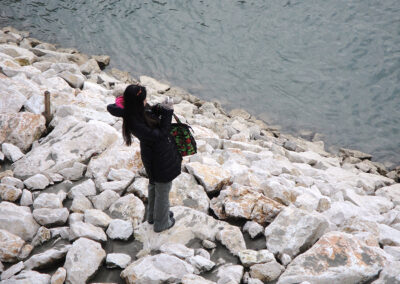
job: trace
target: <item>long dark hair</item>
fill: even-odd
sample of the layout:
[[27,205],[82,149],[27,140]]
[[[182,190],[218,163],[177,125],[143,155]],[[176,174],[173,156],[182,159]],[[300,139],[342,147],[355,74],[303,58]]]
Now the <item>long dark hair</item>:
[[132,142],[132,133],[133,125],[134,121],[141,123],[145,123],[149,128],[155,128],[159,126],[159,120],[155,117],[151,115],[151,111],[147,113],[146,109],[151,109],[148,105],[144,106],[144,100],[146,99],[147,93],[146,88],[142,86],[136,85],[129,85],[125,90],[123,95],[124,99],[124,112],[122,130],[124,140],[127,146],[130,146]]

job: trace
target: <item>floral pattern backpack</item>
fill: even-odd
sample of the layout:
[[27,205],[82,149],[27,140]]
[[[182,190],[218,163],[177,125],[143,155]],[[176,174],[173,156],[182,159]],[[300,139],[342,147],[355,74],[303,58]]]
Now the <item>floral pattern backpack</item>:
[[195,154],[197,153],[197,147],[196,142],[193,136],[191,131],[193,131],[191,127],[187,124],[181,123],[181,122],[178,117],[174,114],[174,117],[177,123],[172,123],[171,126],[171,132],[170,132],[174,139],[177,146],[177,148],[182,157]]

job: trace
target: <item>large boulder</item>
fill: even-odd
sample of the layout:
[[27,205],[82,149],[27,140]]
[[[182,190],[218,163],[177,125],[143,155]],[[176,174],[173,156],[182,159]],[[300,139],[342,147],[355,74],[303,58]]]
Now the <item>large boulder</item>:
[[231,225],[225,222],[216,220],[212,217],[204,213],[187,207],[180,206],[176,206],[171,208],[174,213],[174,217],[176,221],[175,225],[171,228],[161,233],[156,233],[153,231],[153,227],[146,222],[138,226],[134,231],[134,235],[135,239],[143,243],[143,248],[142,253],[148,253],[152,250],[158,250],[163,244],[172,243],[179,243],[185,245],[189,243],[192,239],[209,240],[213,241],[218,240],[233,254],[236,255],[241,251],[247,248],[242,234],[239,228]]
[[129,284],[136,284],[174,282],[179,281],[184,275],[193,273],[194,271],[193,267],[186,262],[176,257],[162,253],[157,255],[144,257],[134,262],[121,272],[121,277]]
[[382,268],[387,264],[389,257],[381,248],[367,246],[364,242],[349,234],[341,232],[333,231],[326,234],[310,249],[293,260],[278,280],[278,284],[297,283],[304,281],[312,283],[330,284],[331,283],[363,283],[377,276]]
[[21,177],[33,175],[38,172],[57,172],[65,168],[71,167],[76,162],[83,162],[88,159],[93,155],[103,151],[117,139],[118,135],[117,131],[112,127],[104,123],[98,121],[80,122],[73,118],[68,118],[56,126],[54,130],[36,147],[29,152],[25,157],[14,163],[14,175]]
[[21,60],[23,59],[28,64],[32,64],[36,58],[35,54],[28,50],[14,45],[8,44],[3,44],[1,45],[0,46],[0,52],[8,55],[12,57],[16,60]]
[[8,231],[13,234],[17,235],[26,241],[32,240],[40,226],[34,219],[32,215],[31,211],[29,207],[22,206],[18,206],[14,204],[9,202],[4,201],[0,203],[0,228]]
[[230,171],[226,170],[219,166],[202,164],[198,162],[192,162],[185,165],[188,172],[195,176],[208,193],[216,192],[222,189],[224,185],[228,185],[232,183],[231,182],[232,177]]
[[210,207],[220,219],[237,218],[242,218],[255,221],[264,226],[268,222],[272,222],[274,219],[285,206],[248,187],[236,185],[237,186],[228,187],[220,192],[219,196],[212,199]]
[[69,212],[67,208],[54,208],[56,209],[48,208],[40,208],[38,209],[34,209],[33,212],[33,216],[38,223],[44,226],[61,225],[65,224],[68,218],[69,214]]
[[306,211],[292,207],[286,207],[265,230],[266,244],[269,251],[280,256],[287,254],[292,258],[313,245],[325,232],[328,227],[328,221],[322,215],[315,211],[310,213]]
[[39,139],[42,135],[46,129],[45,120],[44,116],[38,114],[34,114],[26,112],[20,112],[22,113],[8,114],[0,114],[0,143],[9,143],[13,144],[18,147],[25,152],[29,150],[33,142]]
[[1,229],[0,230],[0,261],[3,262],[15,262],[21,250],[25,243],[26,242],[19,237],[5,230]]
[[106,256],[106,254],[99,243],[85,238],[80,238],[73,243],[72,248],[68,251],[65,262],[64,267],[67,272],[67,276],[66,283],[76,284],[81,283],[85,283],[98,269],[102,263]]

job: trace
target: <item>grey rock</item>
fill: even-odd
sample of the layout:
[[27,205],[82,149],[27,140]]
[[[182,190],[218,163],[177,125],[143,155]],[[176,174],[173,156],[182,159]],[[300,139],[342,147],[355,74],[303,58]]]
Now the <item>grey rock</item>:
[[74,74],[68,71],[63,71],[63,72],[58,75],[65,80],[72,88],[77,88],[81,89],[83,86],[85,79],[84,75]]
[[110,57],[107,55],[95,55],[97,56],[92,56],[92,57],[98,64],[100,68],[100,69],[104,69],[108,64],[109,66],[110,61]]
[[10,278],[5,284],[49,284],[50,282],[51,276],[47,274],[43,274],[32,270],[23,270],[23,271],[16,275]]
[[62,208],[63,206],[62,201],[64,200],[61,200],[59,195],[54,193],[42,193],[34,200],[33,205],[34,209],[45,208],[50,208],[54,209],[58,208]]
[[84,75],[88,75],[94,73],[98,73],[101,71],[99,66],[96,60],[94,59],[89,59],[88,61],[80,66],[80,70]]
[[249,267],[255,264],[276,262],[275,258],[273,254],[267,250],[261,250],[257,251],[253,250],[247,250],[249,249],[239,252],[239,257],[241,262],[245,267]]
[[134,227],[141,223],[144,217],[145,209],[143,202],[138,198],[132,194],[128,194],[116,200],[110,207],[109,210],[112,217],[131,221],[131,222]]
[[371,283],[373,284],[388,284],[386,283],[395,284],[400,284],[400,261],[394,261],[385,266],[381,272],[380,271],[379,278],[375,281]]
[[107,241],[107,237],[103,230],[102,229],[91,224],[89,224],[82,222],[74,222],[74,223],[70,225],[71,234],[70,235],[70,239],[73,240],[84,237],[90,239],[103,242]]
[[96,188],[94,183],[90,178],[82,183],[71,188],[71,189],[68,194],[68,198],[73,199],[74,199],[79,195],[88,196],[92,196],[96,195]]
[[24,155],[18,147],[13,145],[14,144],[7,143],[3,143],[2,146],[2,151],[7,159],[12,162],[14,162],[24,157]]
[[120,198],[120,196],[115,192],[110,190],[106,190],[99,194],[99,195],[91,197],[90,198],[95,208],[100,210],[103,211],[108,209],[114,202]]
[[82,213],[86,210],[91,209],[93,208],[92,204],[89,199],[84,196],[80,194],[73,199],[73,200],[72,204],[70,208],[71,211],[77,213]]
[[216,244],[214,242],[207,240],[203,240],[202,242],[202,246],[207,249],[212,249],[216,248]]
[[52,238],[51,230],[43,226],[41,227],[40,227],[32,241],[31,244],[36,247],[37,246],[39,246],[44,243],[48,241]]
[[256,222],[252,221],[247,221],[249,222],[246,222],[243,228],[244,233],[245,232],[248,232],[251,238],[253,239],[257,237],[258,236],[263,233],[264,229],[265,228]]
[[179,243],[167,243],[165,244],[164,244],[158,249],[162,252],[171,255],[175,256],[182,259],[190,258],[190,257],[194,256],[194,250],[190,248],[188,248],[184,245]]
[[209,260],[211,259],[210,253],[206,250],[202,248],[197,248],[199,249],[195,249],[195,255],[199,255]]
[[84,164],[77,162],[75,162],[72,167],[68,168],[65,168],[58,172],[64,177],[64,178],[68,180],[75,181],[81,179],[83,176],[87,166]]
[[1,274],[1,278],[2,282],[10,278],[24,269],[24,264],[21,260],[20,262],[14,265],[13,265],[6,270]]
[[65,262],[64,267],[67,272],[67,276],[66,283],[85,283],[98,269],[106,256],[106,254],[99,243],[85,238],[80,238],[73,243],[72,248],[68,251]]
[[195,274],[197,271],[197,274],[204,272],[209,271],[215,266],[215,263],[206,258],[203,257],[199,255],[198,255],[187,258],[186,261],[189,263],[195,268]]
[[131,171],[127,169],[116,169],[112,168],[108,174],[107,179],[113,181],[117,181],[128,180],[128,181],[132,180],[135,176],[135,174]]
[[[68,227],[56,227],[58,228],[54,228],[50,229],[51,234],[51,238],[55,238],[60,237],[61,239],[68,240],[70,239],[70,228]],[[73,214],[75,214],[74,212]]]
[[115,239],[128,240],[133,233],[133,227],[131,221],[127,221],[118,219],[113,219],[109,224],[108,228],[106,232],[108,236],[112,239]]
[[47,187],[50,183],[50,182],[46,176],[42,174],[37,174],[25,180],[24,181],[25,186],[29,189],[36,190],[41,190]]
[[131,262],[131,258],[129,255],[121,253],[109,253],[111,254],[107,254],[106,261],[107,267],[109,268],[113,268],[118,267],[123,269],[127,267]]
[[273,281],[277,279],[285,269],[283,266],[278,263],[278,262],[274,261],[269,263],[256,264],[250,267],[250,274],[252,278],[255,278],[265,282]]
[[55,209],[47,208],[41,208],[39,209],[34,209],[33,212],[33,216],[38,223],[44,226],[61,225],[65,224],[68,218],[69,214],[69,212],[67,208],[59,208]]
[[48,267],[52,265],[57,261],[64,258],[71,247],[71,245],[63,245],[63,246],[52,248],[41,253],[36,254],[34,255],[24,262],[25,268],[28,270],[39,269]]

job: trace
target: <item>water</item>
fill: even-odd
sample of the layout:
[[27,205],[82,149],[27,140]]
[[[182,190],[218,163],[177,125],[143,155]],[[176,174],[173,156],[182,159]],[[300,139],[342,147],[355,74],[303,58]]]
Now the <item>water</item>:
[[217,1],[168,1],[163,0],[143,1],[120,0],[52,1],[27,0],[23,1],[1,0],[0,5],[0,26],[12,25],[17,28],[30,31],[32,36],[48,42],[58,43],[64,47],[75,47],[88,54],[107,54],[111,56],[113,66],[129,71],[133,76],[148,75],[181,87],[206,100],[219,100],[227,109],[242,108],[272,124],[282,126],[283,132],[296,134],[303,130],[321,133],[326,144],[358,149],[372,154],[376,160],[400,165],[400,1],[396,0],[281,1],[246,0],[238,1],[225,0]]

